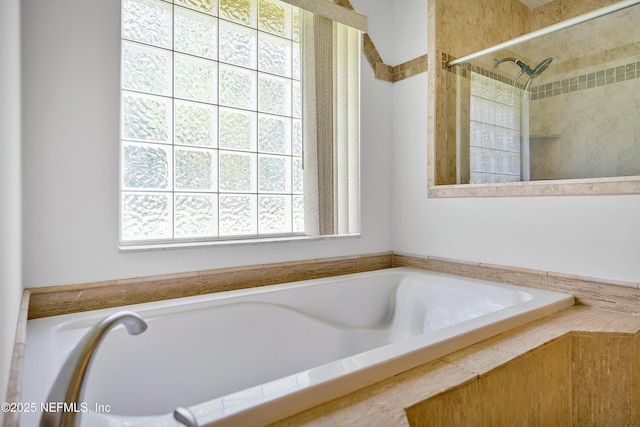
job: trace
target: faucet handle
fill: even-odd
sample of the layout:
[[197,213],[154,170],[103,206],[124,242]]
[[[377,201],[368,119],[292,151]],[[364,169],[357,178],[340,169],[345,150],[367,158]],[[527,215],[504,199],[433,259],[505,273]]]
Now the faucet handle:
[[199,427],[198,421],[192,411],[187,408],[181,407],[177,407],[174,411],[173,415],[175,420],[187,427]]

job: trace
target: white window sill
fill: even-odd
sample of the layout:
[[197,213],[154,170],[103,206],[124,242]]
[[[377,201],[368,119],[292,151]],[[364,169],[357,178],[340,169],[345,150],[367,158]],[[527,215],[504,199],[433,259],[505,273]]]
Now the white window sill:
[[120,253],[138,252],[155,251],[177,249],[202,248],[208,247],[231,246],[244,246],[248,245],[252,246],[279,243],[304,242],[348,239],[362,237],[359,232],[354,234],[306,236],[306,235],[276,237],[252,238],[227,240],[205,241],[192,241],[169,243],[152,243],[120,244],[119,249]]

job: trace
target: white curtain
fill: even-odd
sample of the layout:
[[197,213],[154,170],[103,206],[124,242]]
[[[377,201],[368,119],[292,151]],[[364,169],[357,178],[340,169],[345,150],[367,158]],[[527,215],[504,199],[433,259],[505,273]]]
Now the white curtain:
[[335,182],[336,192],[337,224],[337,234],[348,234],[360,232],[360,153],[359,149],[360,133],[360,53],[361,33],[356,29],[340,24],[334,24],[334,87],[334,141],[336,149],[335,162],[335,170],[337,178]]
[[361,31],[310,13],[305,13],[303,59],[304,79],[303,86],[304,112],[304,133],[305,225],[306,233],[326,235],[360,233],[359,133],[360,115],[359,111],[360,89],[360,57]]

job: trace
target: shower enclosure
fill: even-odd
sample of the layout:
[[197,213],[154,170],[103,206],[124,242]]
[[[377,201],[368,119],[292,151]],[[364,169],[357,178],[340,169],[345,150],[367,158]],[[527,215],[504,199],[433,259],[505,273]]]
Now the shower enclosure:
[[627,0],[565,21],[447,63],[446,134],[447,153],[447,165],[456,172],[449,170],[450,183],[473,184],[545,180],[614,177],[640,175],[640,24],[640,1]]

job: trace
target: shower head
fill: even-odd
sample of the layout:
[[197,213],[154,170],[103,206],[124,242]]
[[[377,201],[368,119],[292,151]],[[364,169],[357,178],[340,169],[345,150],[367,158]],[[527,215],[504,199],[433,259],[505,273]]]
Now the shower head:
[[505,57],[507,58],[500,59],[494,58],[494,68],[497,68],[500,64],[504,62],[509,61],[513,62],[519,66],[521,70],[520,74],[525,73],[532,79],[536,77],[542,73],[549,65],[552,62],[553,58],[548,58],[544,60],[540,63],[533,69],[523,62],[516,58],[512,57]]
[[538,76],[547,69],[550,64],[553,60],[553,58],[549,57],[540,62],[532,71],[532,74],[530,74],[530,78],[534,78]]

